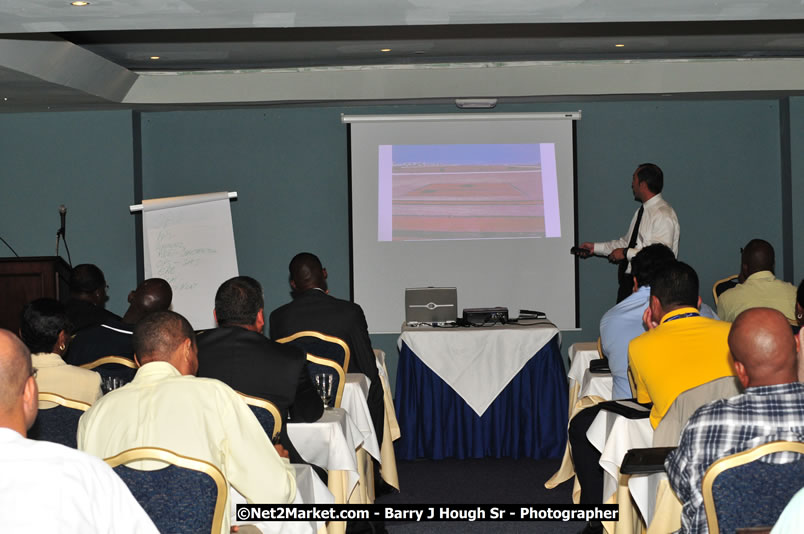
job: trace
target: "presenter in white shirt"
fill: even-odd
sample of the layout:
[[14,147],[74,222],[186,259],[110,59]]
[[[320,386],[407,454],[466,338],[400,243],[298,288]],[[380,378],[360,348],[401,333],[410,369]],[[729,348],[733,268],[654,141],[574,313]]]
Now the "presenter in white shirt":
[[677,258],[680,232],[680,227],[677,216],[670,204],[664,200],[661,194],[663,187],[663,172],[656,164],[644,163],[638,166],[632,177],[632,189],[635,200],[641,203],[641,207],[634,214],[626,234],[618,239],[602,242],[584,242],[579,246],[587,252],[579,254],[583,259],[592,255],[606,256],[610,262],[619,264],[618,279],[619,286],[617,299],[618,303],[632,293],[633,279],[630,274],[630,260],[644,247],[658,242],[670,248]]

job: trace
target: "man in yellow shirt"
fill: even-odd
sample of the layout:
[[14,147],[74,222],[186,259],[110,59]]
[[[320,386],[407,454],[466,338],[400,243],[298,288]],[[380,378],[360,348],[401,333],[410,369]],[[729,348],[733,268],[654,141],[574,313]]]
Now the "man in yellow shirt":
[[652,282],[649,306],[643,317],[649,331],[631,341],[629,348],[629,364],[635,383],[637,401],[641,403],[653,402],[650,417],[651,425],[655,428],[677,396],[684,391],[721,377],[734,375],[728,344],[730,323],[702,317],[699,313],[700,302],[698,277],[693,268],[682,262],[676,262],[661,270]]

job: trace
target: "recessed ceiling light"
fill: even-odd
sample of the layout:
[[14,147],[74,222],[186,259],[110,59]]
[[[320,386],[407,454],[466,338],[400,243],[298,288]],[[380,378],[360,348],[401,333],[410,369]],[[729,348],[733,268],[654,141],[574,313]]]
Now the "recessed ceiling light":
[[72,6],[81,7],[89,5],[89,2],[77,0],[72,2],[71,3]]
[[615,47],[625,47],[625,45],[623,44],[615,44]]
[[149,59],[153,60],[157,60],[160,59],[160,56],[150,56]]
[[389,52],[392,50],[389,48],[384,48],[379,51],[383,52]]

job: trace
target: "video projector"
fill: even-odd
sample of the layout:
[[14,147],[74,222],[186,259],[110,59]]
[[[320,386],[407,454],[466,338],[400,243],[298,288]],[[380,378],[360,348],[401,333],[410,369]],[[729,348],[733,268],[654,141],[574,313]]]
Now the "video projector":
[[462,318],[465,323],[478,326],[500,323],[504,324],[508,322],[508,307],[492,307],[490,308],[476,308],[464,309]]

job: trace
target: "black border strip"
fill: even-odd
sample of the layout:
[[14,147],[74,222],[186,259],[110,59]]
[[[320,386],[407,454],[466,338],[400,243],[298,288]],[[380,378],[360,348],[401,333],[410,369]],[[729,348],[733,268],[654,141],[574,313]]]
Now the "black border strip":
[[350,301],[354,302],[354,255],[353,251],[354,247],[353,236],[353,211],[352,182],[351,126],[351,123],[346,123],[346,142],[347,164],[347,184],[348,206],[348,234],[349,274],[349,287]]
[[[142,204],[143,200],[142,143],[141,112],[137,111],[132,111],[132,144],[134,204]],[[144,280],[144,264],[142,220],[142,211],[133,214],[135,218],[135,246],[136,252],[137,286]]]
[[[578,171],[577,152],[576,148],[577,142],[576,120],[572,120],[572,149],[573,171],[573,206],[574,228],[574,242],[577,247],[579,233],[578,222]],[[576,254],[574,257],[575,277],[575,328],[580,328],[580,290],[579,267],[579,259]]]
[[789,96],[779,99],[780,158],[781,214],[783,259],[782,274],[783,279],[794,283],[794,253],[793,230],[793,187],[792,176],[791,147],[790,102]]

